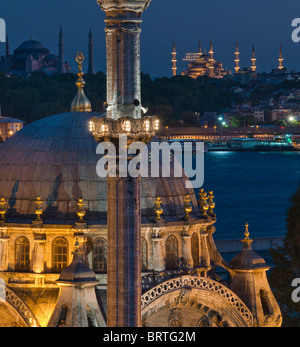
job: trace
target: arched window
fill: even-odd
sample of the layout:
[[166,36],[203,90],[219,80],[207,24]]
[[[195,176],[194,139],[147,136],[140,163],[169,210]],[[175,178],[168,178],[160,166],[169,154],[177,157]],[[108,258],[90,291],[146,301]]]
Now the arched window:
[[62,238],[56,238],[52,243],[52,270],[55,272],[59,272],[66,268],[68,264],[68,243],[66,239]]
[[20,237],[16,240],[15,245],[15,260],[16,270],[19,271],[29,271],[30,269],[30,253],[29,255],[30,249],[30,245],[28,239],[24,237]]
[[176,237],[172,235],[171,235],[167,238],[166,243],[166,269],[173,269],[178,268],[178,241]]
[[192,236],[191,243],[191,247],[192,255],[194,266],[199,266],[200,264],[199,246],[199,239],[197,233],[194,233]]
[[269,302],[267,293],[265,289],[260,289],[260,296],[263,312],[265,316],[267,315],[271,315],[272,313],[271,311]]
[[107,271],[107,241],[103,238],[99,238],[95,240],[93,250],[93,269],[96,273],[103,272]]
[[142,271],[147,271],[148,269],[148,247],[147,242],[145,238],[141,238],[141,257],[142,267]]

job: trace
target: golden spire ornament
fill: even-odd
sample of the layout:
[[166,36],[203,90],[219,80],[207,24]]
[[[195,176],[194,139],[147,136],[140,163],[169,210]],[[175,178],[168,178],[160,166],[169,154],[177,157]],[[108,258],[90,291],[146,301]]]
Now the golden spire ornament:
[[189,215],[192,211],[192,207],[190,206],[190,202],[191,200],[189,194],[186,194],[185,196],[184,203],[185,219],[189,219],[190,217]]
[[207,194],[204,190],[205,189],[201,188],[198,194],[199,196],[198,205],[200,206],[200,210],[201,210],[203,216],[205,217],[207,216],[207,212],[209,208],[209,204],[207,202],[208,199]]
[[215,213],[213,211],[216,206],[216,205],[213,199],[214,199],[213,191],[210,191],[208,192],[209,194],[208,198],[209,202],[208,200],[209,209],[209,213],[211,214]]
[[157,197],[155,201],[155,205],[154,212],[156,215],[156,221],[158,221],[162,219],[161,216],[162,213],[163,215],[163,210],[161,206],[162,204],[161,198],[159,197]]
[[7,212],[7,202],[5,198],[3,196],[0,200],[0,210],[1,220],[4,221],[5,219],[5,215]]
[[78,64],[78,74],[77,72],[78,79],[75,83],[78,89],[77,95],[76,96],[72,102],[71,107],[71,112],[90,112],[92,111],[91,104],[89,100],[86,96],[84,92],[85,80],[84,82],[83,76],[84,74],[82,68],[84,57],[82,52],[78,52],[75,60]]
[[36,205],[35,213],[37,216],[36,220],[39,221],[41,221],[41,216],[43,212],[43,210],[41,206],[43,203],[43,201],[42,201],[40,196],[37,196],[35,203]]
[[241,241],[244,242],[251,242],[254,241],[249,238],[250,235],[249,230],[249,225],[247,221],[245,225],[245,230],[244,234],[245,236],[244,240]]
[[77,206],[77,212],[76,212],[79,219],[78,220],[79,223],[84,223],[84,220],[83,219],[86,214],[86,211],[84,209],[85,203],[84,205],[84,201],[81,197],[78,201]]

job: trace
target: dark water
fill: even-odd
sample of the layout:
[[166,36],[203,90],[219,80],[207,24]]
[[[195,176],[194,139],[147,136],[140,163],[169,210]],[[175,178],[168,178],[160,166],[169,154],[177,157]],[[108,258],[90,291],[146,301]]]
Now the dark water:
[[300,183],[300,152],[210,152],[205,154],[205,180],[203,188],[208,191],[213,189],[214,193],[216,206],[215,211],[217,216],[216,231],[214,235],[214,239],[240,239],[244,237],[245,223],[249,223],[250,236],[257,237],[284,236],[286,232],[286,216],[290,198]]

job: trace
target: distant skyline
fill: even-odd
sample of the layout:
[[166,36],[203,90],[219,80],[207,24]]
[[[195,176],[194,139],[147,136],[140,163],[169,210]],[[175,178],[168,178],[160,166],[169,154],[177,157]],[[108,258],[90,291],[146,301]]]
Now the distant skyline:
[[[143,15],[141,42],[141,71],[150,74],[152,78],[166,76],[171,78],[172,72],[171,55],[173,40],[175,38],[178,64],[178,74],[187,67],[187,63],[182,61],[186,52],[197,52],[199,40],[201,38],[202,48],[208,50],[210,38],[212,38],[215,53],[214,58],[222,62],[224,67],[234,72],[234,53],[236,36],[239,40],[240,60],[240,68],[250,66],[252,44],[255,43],[258,72],[269,72],[278,66],[279,48],[282,43],[284,65],[289,70],[300,71],[300,43],[294,43],[291,38],[293,29],[291,25],[294,18],[300,18],[300,4],[294,0],[287,0],[283,2],[278,0],[253,0],[248,2],[236,0],[218,0],[212,1],[190,0],[153,0],[147,11]],[[96,0],[54,0],[50,2],[34,0],[11,0],[0,4],[0,17],[6,21],[11,53],[24,41],[32,38],[41,42],[53,53],[58,53],[58,36],[61,25],[63,29],[65,48],[65,58],[71,65],[73,70],[76,70],[75,56],[78,51],[83,51],[86,58],[84,65],[85,72],[88,66],[88,35],[91,27],[94,36],[95,56],[95,65],[96,71],[106,71],[105,25],[103,21],[105,16],[99,7]],[[5,44],[0,42],[0,54],[5,55]]]

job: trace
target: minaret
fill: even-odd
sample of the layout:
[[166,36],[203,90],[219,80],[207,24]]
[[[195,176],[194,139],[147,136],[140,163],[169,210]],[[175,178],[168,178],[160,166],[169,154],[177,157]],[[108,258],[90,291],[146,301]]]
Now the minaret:
[[93,36],[92,31],[90,28],[89,37],[89,61],[88,74],[95,74],[94,61],[94,49]]
[[214,77],[214,62],[213,53],[214,55],[213,49],[212,38],[210,41],[210,46],[209,57],[210,55],[209,62],[209,67],[208,76],[212,78]]
[[253,42],[252,53],[252,59],[251,57],[252,64],[251,68],[252,72],[256,72],[256,62],[255,47]]
[[58,72],[61,73],[65,73],[64,56],[64,41],[62,27],[60,28],[59,37],[59,65]]
[[172,68],[173,76],[176,76],[177,74],[177,62],[176,58],[177,52],[176,54],[175,40],[173,40],[173,44],[172,59],[172,64],[173,64]]
[[280,45],[279,60],[278,58],[279,64],[279,65],[278,69],[281,70],[283,69],[283,64],[282,49],[282,45]]
[[238,43],[238,39],[236,39],[236,43],[235,58],[235,72],[238,73],[240,69],[239,62],[240,62],[239,57],[239,53],[240,55],[239,50]]
[[10,51],[9,44],[8,33],[6,36],[6,56],[9,56],[10,55]]
[[199,56],[198,58],[199,60],[202,56],[203,55],[202,50],[201,40],[199,38],[199,53],[198,51]]
[[106,117],[94,117],[90,122],[90,128],[97,142],[115,144],[112,155],[116,162],[116,166],[111,166],[112,174],[107,171],[107,218],[108,240],[107,297],[107,327],[141,327],[141,295],[142,291],[141,278],[141,176],[130,175],[127,170],[130,157],[127,153],[127,147],[132,144],[144,147],[153,137],[159,126],[159,120],[155,117],[141,117],[140,49],[140,27],[142,14],[150,4],[151,0],[98,0],[99,7],[106,13],[107,81],[107,102],[105,103]]

